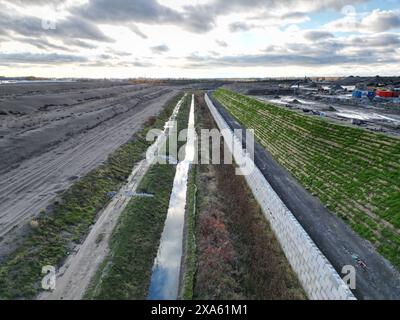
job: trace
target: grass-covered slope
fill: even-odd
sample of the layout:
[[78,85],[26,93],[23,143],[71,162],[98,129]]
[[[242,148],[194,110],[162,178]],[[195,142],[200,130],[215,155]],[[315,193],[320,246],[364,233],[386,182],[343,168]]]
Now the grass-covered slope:
[[154,259],[156,255],[168,208],[171,190],[175,172],[175,166],[167,164],[158,164],[151,167],[141,183],[138,192],[154,193],[154,197],[135,197],[129,202],[122,215],[119,223],[113,234],[110,247],[111,253],[108,259],[104,262],[93,287],[89,291],[86,298],[97,299],[146,299]]
[[355,231],[375,245],[379,252],[400,268],[400,140],[398,139],[352,127],[339,125],[317,118],[303,115],[293,111],[260,102],[254,99],[221,88],[213,94],[238,121],[246,127],[254,129],[256,138],[274,157],[282,165],[292,173],[304,187],[317,196],[326,206],[349,224]]

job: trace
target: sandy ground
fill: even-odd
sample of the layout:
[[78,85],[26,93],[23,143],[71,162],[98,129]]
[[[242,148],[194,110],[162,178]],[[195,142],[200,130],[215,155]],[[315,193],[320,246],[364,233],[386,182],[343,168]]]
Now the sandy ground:
[[[356,289],[354,293],[358,299],[400,299],[400,274],[390,263],[377,252],[370,243],[360,237],[345,224],[342,220],[325,208],[318,198],[314,197],[297,182],[290,173],[277,163],[268,151],[256,142],[254,158],[256,164],[273,188],[315,243],[331,263],[336,270],[340,274],[343,266],[355,264],[351,256],[354,253],[359,255],[366,263],[369,270],[365,272],[355,265],[357,271],[356,280]],[[237,128],[242,128],[216,100],[210,97],[217,108],[232,129]]]
[[[176,89],[169,87],[118,84],[98,82],[92,83],[76,83],[70,84],[1,85],[0,90],[0,109],[8,115],[0,115],[0,175],[0,258],[12,249],[16,235],[21,235],[22,226],[31,218],[48,206],[57,195],[68,187],[78,178],[84,175],[104,161],[108,155],[129,139],[149,117],[157,114],[168,99],[177,93]],[[24,114],[10,114],[10,110],[15,113],[17,109]]]
[[[152,158],[148,158],[141,161],[134,167],[127,183],[120,189],[118,193],[106,207],[99,213],[99,218],[91,229],[83,244],[75,248],[73,253],[69,256],[63,266],[58,270],[56,278],[56,288],[54,291],[44,292],[39,295],[37,299],[46,300],[78,300],[83,298],[84,294],[100,265],[107,256],[109,252],[109,240],[116,225],[119,217],[127,205],[133,193],[135,193],[142,179],[155,159],[154,155]],[[159,136],[157,140],[148,148],[148,153],[155,155],[164,142],[169,129],[165,127],[164,132],[164,136]],[[179,109],[180,103],[178,103],[170,119],[173,120],[176,116]]]

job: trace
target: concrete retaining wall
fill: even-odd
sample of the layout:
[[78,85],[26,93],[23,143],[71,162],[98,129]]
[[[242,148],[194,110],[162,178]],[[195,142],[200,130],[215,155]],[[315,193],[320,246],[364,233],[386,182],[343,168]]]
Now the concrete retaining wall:
[[300,224],[272,188],[261,172],[255,165],[252,159],[245,155],[241,142],[234,134],[207,95],[205,97],[207,105],[224,137],[236,163],[243,163],[244,160],[248,164],[254,165],[254,169],[251,174],[244,176],[254,196],[258,202],[265,216],[268,220],[289,262],[296,273],[306,293],[310,299],[325,300],[352,300],[356,299],[350,290],[330,263],[318,248]]

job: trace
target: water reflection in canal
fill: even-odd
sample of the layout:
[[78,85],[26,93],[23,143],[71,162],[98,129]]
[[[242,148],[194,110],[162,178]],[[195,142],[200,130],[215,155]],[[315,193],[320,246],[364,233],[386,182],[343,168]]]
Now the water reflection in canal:
[[185,159],[177,165],[167,216],[163,232],[161,237],[160,246],[154,263],[149,292],[148,299],[155,300],[170,300],[177,299],[179,287],[179,282],[182,252],[182,246],[187,187],[188,173],[190,165],[194,158],[195,147],[194,116],[194,96],[192,95],[188,126],[188,134],[186,147]]

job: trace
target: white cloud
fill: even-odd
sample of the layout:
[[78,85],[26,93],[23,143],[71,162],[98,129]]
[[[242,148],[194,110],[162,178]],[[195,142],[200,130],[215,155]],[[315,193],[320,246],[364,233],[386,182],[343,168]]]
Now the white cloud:
[[[15,74],[26,72],[39,75],[85,75],[89,73],[93,76],[170,76],[247,76],[328,74],[359,70],[366,73],[367,65],[375,65],[377,74],[391,60],[391,71],[399,66],[399,21],[399,10],[378,10],[357,13],[351,5],[366,2],[365,0],[228,0],[200,0],[188,2],[184,0],[67,0],[58,2],[50,0],[26,1],[0,0],[2,7],[0,15],[0,43],[5,63],[0,67],[0,71]],[[310,29],[304,29],[305,22],[309,22],[314,13],[322,11],[325,17],[333,10],[343,14],[342,18],[328,23],[328,19]],[[57,16],[57,29],[53,32],[43,30],[40,23],[42,18],[52,14]],[[24,52],[31,52],[24,61],[24,69],[20,69],[13,61],[22,61]],[[338,35],[336,31],[345,31],[351,34]]]
[[349,14],[339,19],[326,24],[325,28],[333,31],[352,32],[367,32],[372,33],[389,31],[395,29],[400,29],[400,10],[382,10],[376,9],[371,12],[365,13],[359,13]]
[[382,32],[400,28],[400,11],[388,11],[374,10],[371,14],[362,19],[361,24],[363,27],[374,32]]

